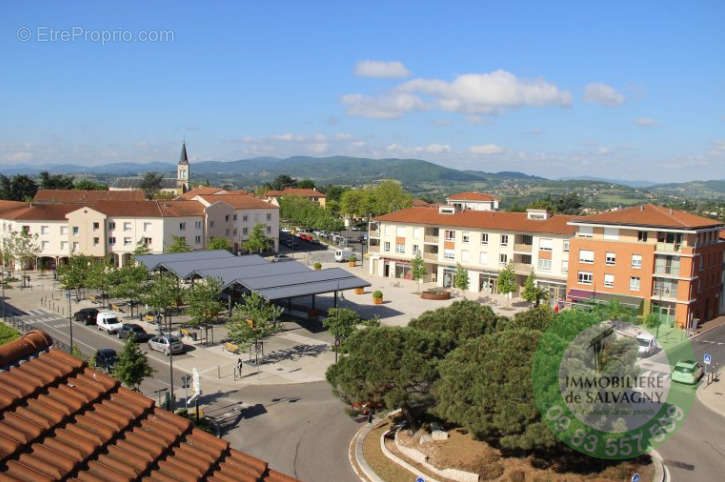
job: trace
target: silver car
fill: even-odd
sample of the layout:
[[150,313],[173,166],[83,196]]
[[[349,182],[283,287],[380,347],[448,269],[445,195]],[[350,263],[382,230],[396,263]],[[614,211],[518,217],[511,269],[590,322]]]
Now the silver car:
[[148,343],[150,349],[162,352],[166,355],[173,354],[183,353],[184,349],[184,345],[178,337],[165,335],[159,335],[151,338]]

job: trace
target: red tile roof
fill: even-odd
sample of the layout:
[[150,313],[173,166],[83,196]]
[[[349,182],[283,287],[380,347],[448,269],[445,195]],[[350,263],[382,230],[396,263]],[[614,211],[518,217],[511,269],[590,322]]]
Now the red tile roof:
[[472,192],[461,192],[463,193],[454,194],[447,197],[448,200],[478,201],[494,201],[499,199],[488,193]]
[[180,195],[179,199],[191,200],[198,195],[208,195],[217,193],[224,190],[218,187],[204,186],[201,186],[194,188],[187,192]]
[[140,201],[144,200],[144,192],[140,190],[119,191],[101,190],[85,190],[39,189],[34,198],[34,202],[93,202],[103,200],[130,201]]
[[315,189],[301,188],[286,188],[282,191],[276,190],[269,190],[265,192],[265,197],[293,196],[316,198],[324,198],[327,196],[325,194]]
[[574,216],[554,215],[545,220],[535,220],[527,219],[527,213],[514,212],[465,210],[451,214],[442,214],[437,210],[426,207],[411,207],[377,217],[376,221],[429,225],[448,227],[457,227],[480,228],[507,231],[538,233],[564,234],[569,235],[575,233],[575,228],[567,224]]
[[[182,200],[155,200],[151,201],[131,201],[127,202],[109,201],[99,201],[88,205],[90,208],[110,216],[145,217],[155,218],[160,217],[179,217],[200,216],[204,216],[204,206],[200,203],[196,201]],[[74,207],[78,210],[78,205]]]
[[[0,218],[9,220],[28,221],[41,221],[45,220],[52,221],[66,221],[65,215],[70,212],[79,208],[79,204],[71,203],[46,204],[24,203],[17,203],[14,205],[0,205]],[[3,203],[8,203],[12,201],[6,201]]]
[[412,201],[412,206],[415,207],[435,207],[438,205],[430,203],[429,203],[425,201],[417,199],[416,199]]
[[99,371],[91,369],[81,360],[51,347],[52,341],[43,331],[32,331],[0,349],[0,410],[0,481],[43,481],[57,480],[88,481],[244,481],[292,482],[296,480],[269,468],[266,462],[230,447],[228,443],[194,427],[189,420],[156,407],[153,400],[121,386],[119,381]]
[[652,204],[646,204],[614,211],[605,212],[584,217],[577,217],[573,222],[581,223],[655,227],[682,229],[709,228],[723,226],[722,222],[717,220],[696,215],[686,212]]
[[256,198],[251,195],[243,194],[215,194],[199,196],[210,203],[224,202],[236,209],[279,209],[277,206],[265,201]]

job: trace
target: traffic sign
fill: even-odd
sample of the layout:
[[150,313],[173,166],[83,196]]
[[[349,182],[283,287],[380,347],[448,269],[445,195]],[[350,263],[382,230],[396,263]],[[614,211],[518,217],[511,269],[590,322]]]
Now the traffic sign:
[[710,365],[712,360],[712,358],[709,352],[706,352],[704,355],[704,362],[706,365]]
[[425,481],[422,477],[418,477],[416,480],[416,482],[425,482]]
[[631,481],[632,482],[639,482],[640,480],[640,474],[638,473],[636,473],[632,476]]

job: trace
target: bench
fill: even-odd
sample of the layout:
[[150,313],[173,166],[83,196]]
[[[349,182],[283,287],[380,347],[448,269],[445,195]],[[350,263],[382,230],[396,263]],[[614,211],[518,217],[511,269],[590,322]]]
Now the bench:
[[241,351],[238,345],[234,343],[230,342],[225,342],[223,346],[223,349],[231,353],[237,354]]

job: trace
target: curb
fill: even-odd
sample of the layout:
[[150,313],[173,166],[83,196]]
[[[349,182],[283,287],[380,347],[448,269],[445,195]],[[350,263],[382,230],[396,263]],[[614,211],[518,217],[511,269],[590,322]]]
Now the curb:
[[367,463],[363,454],[362,441],[368,434],[372,430],[383,420],[377,419],[371,424],[364,424],[355,434],[351,440],[348,449],[348,457],[350,465],[357,476],[362,482],[384,482],[373,470]]
[[426,480],[430,482],[439,482],[439,481],[426,474],[421,473],[419,470],[407,462],[398,457],[385,447],[385,437],[394,430],[392,429],[385,432],[381,435],[380,442],[380,446],[381,450],[385,456],[395,463],[412,473],[418,478]]
[[[715,386],[714,382],[709,385],[701,382],[700,386],[696,389],[696,397],[706,408],[720,416],[725,417],[725,407],[717,407],[713,404],[705,399],[703,392],[709,388]],[[725,366],[717,372],[718,376],[725,374]]]
[[668,468],[664,464],[663,460],[661,456],[658,451],[654,450],[649,452],[655,464],[655,471],[653,481],[658,482],[668,482],[671,480]]

